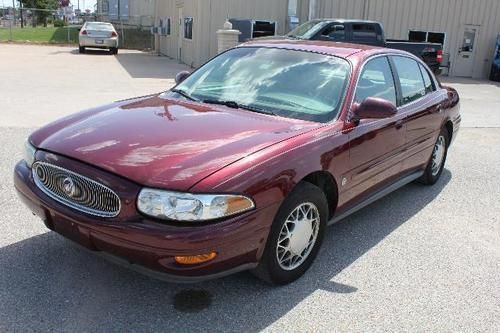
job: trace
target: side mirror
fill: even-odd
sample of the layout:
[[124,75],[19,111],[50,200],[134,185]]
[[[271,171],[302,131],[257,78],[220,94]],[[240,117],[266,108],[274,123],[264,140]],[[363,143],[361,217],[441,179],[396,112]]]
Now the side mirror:
[[175,80],[176,83],[179,84],[185,80],[191,73],[187,71],[181,71],[176,75]]
[[387,100],[379,98],[372,97],[368,97],[361,102],[361,104],[355,104],[353,108],[354,120],[367,119],[379,119],[388,118],[393,116],[397,113],[397,109],[395,105],[391,102]]

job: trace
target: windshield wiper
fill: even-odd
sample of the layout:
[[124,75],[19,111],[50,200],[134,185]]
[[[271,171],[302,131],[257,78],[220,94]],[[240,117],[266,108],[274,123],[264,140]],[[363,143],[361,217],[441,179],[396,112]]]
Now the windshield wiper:
[[171,91],[180,95],[192,101],[200,102],[199,101],[199,100],[193,97],[183,90],[179,89],[171,89]]
[[202,101],[203,103],[212,104],[223,105],[228,107],[237,109],[239,108],[254,112],[259,113],[270,115],[274,115],[276,114],[270,111],[266,110],[247,105],[238,104],[238,103],[234,101],[230,101],[212,100],[208,99]]

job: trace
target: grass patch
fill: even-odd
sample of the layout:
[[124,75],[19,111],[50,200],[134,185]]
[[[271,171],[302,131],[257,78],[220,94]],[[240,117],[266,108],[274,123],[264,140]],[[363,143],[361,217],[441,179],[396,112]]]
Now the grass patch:
[[[74,44],[78,44],[78,28],[74,27],[52,27],[26,27],[22,29],[18,27],[12,29],[12,41],[40,43],[68,43],[68,28],[70,34],[69,43]],[[0,28],[0,41],[9,41],[11,37],[10,30],[9,28]]]

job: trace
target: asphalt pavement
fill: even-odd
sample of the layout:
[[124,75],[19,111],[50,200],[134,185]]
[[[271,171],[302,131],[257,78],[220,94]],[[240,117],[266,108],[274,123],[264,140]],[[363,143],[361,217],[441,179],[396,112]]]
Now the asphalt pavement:
[[[57,332],[156,332],[248,332],[335,331],[404,332],[497,332],[500,325],[500,182],[500,120],[500,85],[469,80],[455,80],[450,83],[458,88],[463,100],[464,125],[451,148],[442,178],[432,187],[411,184],[376,202],[328,229],[322,249],[310,270],[298,281],[283,287],[269,286],[245,272],[225,278],[192,285],[173,284],[155,280],[113,264],[82,249],[47,229],[17,198],[12,183],[12,172],[15,162],[22,158],[22,143],[34,128],[60,116],[109,101],[155,91],[172,83],[174,73],[184,67],[171,60],[137,52],[123,52],[126,61],[98,53],[79,56],[71,48],[8,45],[0,44],[0,57],[10,57],[0,63],[0,99],[2,103],[0,122],[0,274],[0,332],[52,331]],[[34,72],[35,68],[62,62],[64,69]],[[115,77],[117,91],[102,70],[107,66]],[[82,82],[84,76],[99,78],[91,83]],[[68,80],[67,73],[75,73],[77,80]],[[58,99],[62,85],[67,96]],[[18,75],[32,79],[19,81]]]

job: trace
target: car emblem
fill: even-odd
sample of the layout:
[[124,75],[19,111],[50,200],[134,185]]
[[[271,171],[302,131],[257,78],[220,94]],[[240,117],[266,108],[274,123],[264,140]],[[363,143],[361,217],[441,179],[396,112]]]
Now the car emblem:
[[63,192],[64,190],[65,194],[71,197],[72,197],[75,195],[76,189],[74,182],[70,177],[66,177],[63,181],[62,184]]

